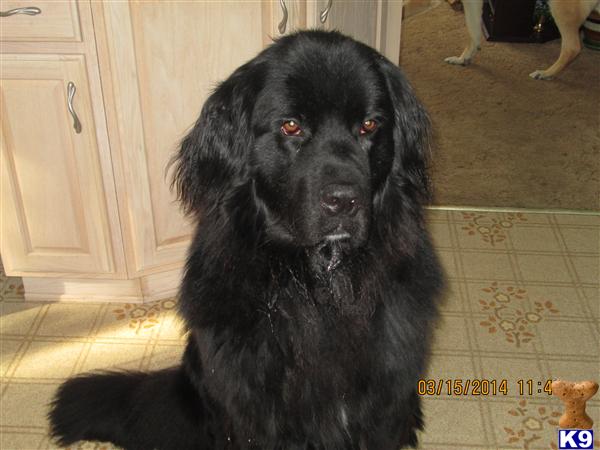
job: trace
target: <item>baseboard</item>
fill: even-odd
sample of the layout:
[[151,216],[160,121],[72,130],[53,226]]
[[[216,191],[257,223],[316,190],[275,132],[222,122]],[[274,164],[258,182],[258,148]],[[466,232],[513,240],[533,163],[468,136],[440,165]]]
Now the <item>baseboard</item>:
[[163,272],[151,274],[140,278],[140,283],[145,302],[158,300],[176,296],[180,285],[183,274],[183,267],[178,268]]
[[109,280],[93,279],[22,277],[26,301],[95,302],[138,303],[144,303],[176,296],[181,279],[182,269],[178,268],[169,271],[157,273],[134,279],[126,280]]

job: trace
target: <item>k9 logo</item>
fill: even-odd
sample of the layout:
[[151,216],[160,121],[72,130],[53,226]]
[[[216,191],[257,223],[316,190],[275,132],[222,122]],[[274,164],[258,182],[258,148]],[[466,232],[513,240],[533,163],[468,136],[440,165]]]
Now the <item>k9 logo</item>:
[[594,449],[593,438],[593,430],[565,429],[558,429],[558,446],[559,450],[566,449]]

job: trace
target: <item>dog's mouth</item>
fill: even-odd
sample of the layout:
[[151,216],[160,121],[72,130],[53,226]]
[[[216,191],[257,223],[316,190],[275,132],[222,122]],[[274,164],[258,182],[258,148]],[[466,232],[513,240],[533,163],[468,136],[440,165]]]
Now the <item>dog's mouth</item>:
[[335,241],[329,241],[321,245],[317,252],[317,257],[320,267],[325,269],[326,272],[332,272],[337,269],[340,264],[342,260],[342,250],[340,245]]
[[351,234],[345,231],[339,231],[326,235],[324,241],[327,242],[336,242],[345,240],[351,238]]
[[351,234],[341,229],[337,229],[325,235],[323,239],[312,249],[311,254],[313,263],[318,272],[332,273],[339,267],[348,251],[352,248],[351,241]]
[[356,251],[364,245],[368,236],[367,229],[368,223],[362,217],[357,220],[331,220],[320,223],[316,226],[317,230],[312,230],[312,233],[307,233],[310,237],[304,241],[303,246],[310,261],[310,265],[315,274],[322,276],[340,271],[342,267],[349,263]]

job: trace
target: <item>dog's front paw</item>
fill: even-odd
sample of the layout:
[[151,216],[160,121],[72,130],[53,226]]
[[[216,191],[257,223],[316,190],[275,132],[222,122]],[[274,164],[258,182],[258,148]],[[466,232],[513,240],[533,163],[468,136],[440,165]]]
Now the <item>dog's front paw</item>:
[[537,70],[529,74],[530,77],[534,79],[541,80],[550,80],[554,77],[552,75],[548,75],[545,71],[541,70]]
[[467,59],[461,57],[453,56],[452,57],[448,57],[444,59],[445,62],[454,65],[461,65],[465,66],[469,64],[471,60]]

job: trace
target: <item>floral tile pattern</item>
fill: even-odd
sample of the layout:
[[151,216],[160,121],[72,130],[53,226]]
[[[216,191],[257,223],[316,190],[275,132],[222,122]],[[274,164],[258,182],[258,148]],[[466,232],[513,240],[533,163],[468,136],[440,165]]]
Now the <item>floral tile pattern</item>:
[[152,328],[159,324],[161,317],[165,315],[165,311],[172,311],[176,305],[175,299],[167,299],[147,304],[125,304],[121,307],[111,310],[117,320],[127,320],[129,328],[133,328],[138,335],[140,331]]
[[479,235],[484,243],[488,243],[493,246],[507,239],[508,231],[517,223],[528,221],[524,213],[509,213],[499,217],[498,214],[466,212],[462,213],[463,219],[468,222],[460,227],[469,235]]
[[[542,431],[546,428],[554,429],[558,427],[558,419],[562,413],[558,408],[549,408],[542,406],[528,405],[526,400],[524,399],[519,401],[517,406],[509,410],[508,414],[517,417],[519,421],[518,427],[511,428],[507,426],[503,428],[507,435],[507,443],[520,443],[524,449],[529,449],[532,444],[541,439]],[[554,439],[546,444],[551,448],[556,449],[556,443]]]
[[[445,386],[471,386],[466,390],[422,396],[427,428],[420,436],[421,448],[433,450],[556,449],[557,421],[563,404],[543,390],[547,380],[558,378],[577,380],[600,379],[600,241],[600,215],[544,213],[517,211],[477,211],[430,209],[428,215],[434,240],[446,270],[449,288],[435,336],[427,379]],[[138,370],[155,369],[177,363],[185,346],[185,330],[176,315],[176,299],[167,299],[145,304],[68,303],[24,302],[21,279],[3,276],[0,265],[0,446],[1,450],[57,449],[48,436],[45,415],[52,393],[65,378],[90,369],[122,368]],[[588,401],[588,414],[595,420],[596,439],[600,434],[600,394]],[[68,450],[115,450],[109,443],[80,442]]]
[[490,311],[487,319],[480,322],[481,326],[487,328],[489,333],[504,333],[506,341],[518,347],[531,341],[536,336],[534,324],[538,323],[548,314],[558,314],[559,312],[550,300],[534,301],[532,309],[526,304],[527,290],[510,286],[503,289],[498,287],[498,282],[492,282],[490,286],[482,289],[487,295],[488,299],[479,299],[481,311]]

